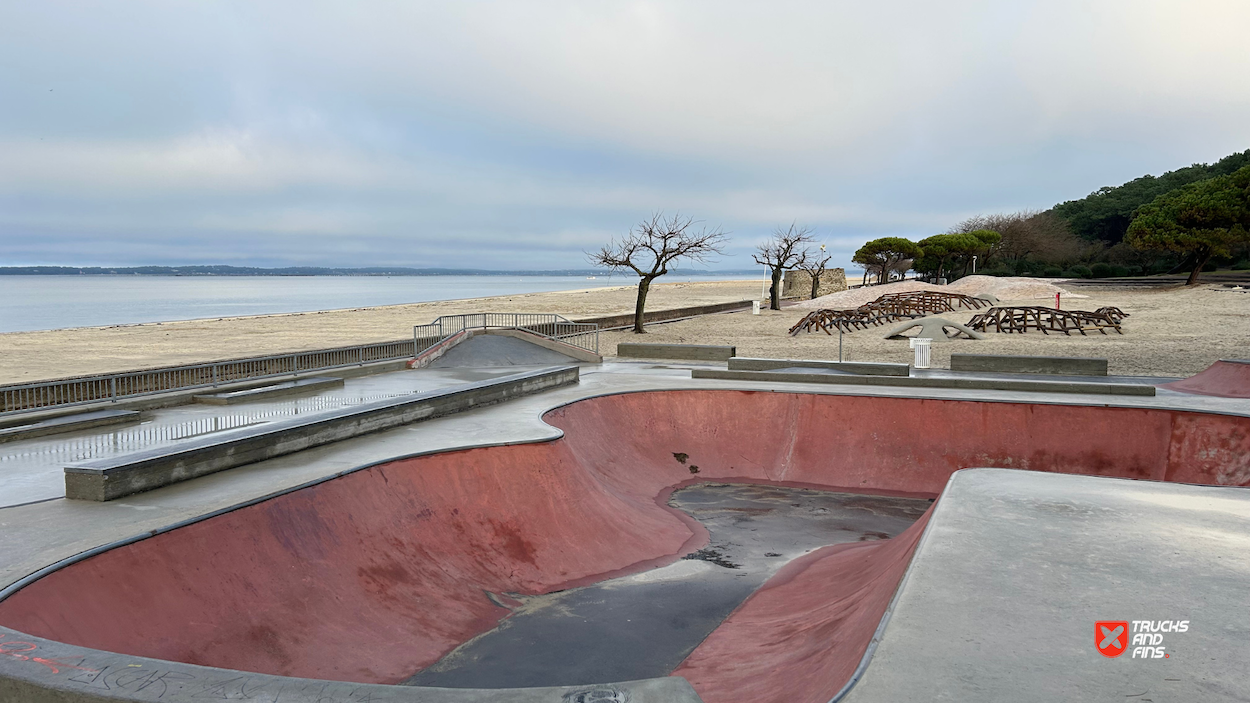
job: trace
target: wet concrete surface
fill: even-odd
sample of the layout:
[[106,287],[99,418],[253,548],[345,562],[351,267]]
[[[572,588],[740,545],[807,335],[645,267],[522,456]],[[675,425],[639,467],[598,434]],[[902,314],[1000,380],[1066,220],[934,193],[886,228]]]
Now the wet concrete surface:
[[514,611],[495,628],[467,642],[405,682],[409,685],[461,688],[501,688],[582,684],[667,676],[733,611],[788,561],[830,544],[886,539],[905,531],[931,505],[929,500],[861,495],[764,485],[707,483],[684,488],[673,493],[668,504],[691,515],[709,531],[709,545],[667,566],[582,587],[538,596],[482,594]]
[[487,334],[472,337],[452,347],[442,356],[430,364],[429,368],[435,369],[456,368],[490,368],[510,366],[542,366],[575,364],[579,362],[572,357],[517,338]]
[[423,369],[345,379],[345,386],[302,397],[258,398],[250,402],[228,406],[217,406],[192,403],[145,412],[140,423],[124,426],[106,426],[0,444],[0,509],[29,503],[63,498],[65,494],[63,468],[67,464],[175,445],[184,440],[363,404],[462,384],[486,380],[525,370],[532,367],[510,366],[482,369]]

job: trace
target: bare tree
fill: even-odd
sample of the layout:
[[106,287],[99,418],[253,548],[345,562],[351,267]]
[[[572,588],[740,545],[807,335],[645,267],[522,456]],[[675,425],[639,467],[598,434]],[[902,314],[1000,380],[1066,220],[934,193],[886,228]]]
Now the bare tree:
[[828,270],[827,265],[833,256],[825,254],[825,245],[822,244],[817,252],[806,251],[795,267],[809,274],[811,287],[811,299],[818,297],[821,279]]
[[965,233],[986,229],[999,232],[1002,236],[1001,242],[993,247],[992,257],[1010,266],[1015,266],[1016,262],[1031,259],[1065,265],[1095,257],[1101,252],[1103,244],[1086,242],[1073,234],[1067,222],[1050,212],[1024,210],[1017,213],[980,215],[967,219],[952,229],[950,233]]
[[646,333],[643,326],[645,302],[652,280],[668,273],[670,265],[682,258],[692,262],[707,262],[712,254],[721,254],[727,236],[719,229],[692,231],[695,220],[677,214],[668,219],[660,212],[635,227],[620,241],[614,240],[597,252],[587,254],[590,263],[616,270],[631,270],[640,277],[637,298],[633,331],[638,334]]
[[805,262],[806,249],[802,245],[813,242],[812,229],[805,227],[798,227],[792,223],[787,229],[775,228],[772,240],[757,246],[757,253],[752,256],[755,262],[770,269],[771,284],[770,291],[770,310],[780,310],[780,282],[785,270],[798,267]]

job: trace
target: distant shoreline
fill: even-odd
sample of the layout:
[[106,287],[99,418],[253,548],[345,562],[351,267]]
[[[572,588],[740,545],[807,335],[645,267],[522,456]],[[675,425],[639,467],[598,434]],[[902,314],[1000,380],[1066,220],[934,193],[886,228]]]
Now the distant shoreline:
[[[522,295],[531,293],[636,286],[637,276],[515,276],[502,275],[356,276],[214,276],[202,275],[168,276],[150,275],[11,275],[0,280],[0,332],[12,332],[274,314],[365,308],[426,302]],[[699,283],[748,278],[740,275],[668,275],[660,283]]]
[[[303,277],[324,276],[349,276],[372,277],[405,276],[530,276],[536,277],[571,276],[603,277],[616,276],[630,277],[633,273],[588,269],[571,269],[536,271],[432,268],[345,268],[299,267],[270,268],[223,266],[181,266],[95,267],[28,266],[24,267],[0,267],[0,275],[28,275],[73,276],[80,275],[103,276],[192,276],[199,277],[222,276],[299,276]],[[669,275],[690,276],[759,275],[757,270],[672,270]]]

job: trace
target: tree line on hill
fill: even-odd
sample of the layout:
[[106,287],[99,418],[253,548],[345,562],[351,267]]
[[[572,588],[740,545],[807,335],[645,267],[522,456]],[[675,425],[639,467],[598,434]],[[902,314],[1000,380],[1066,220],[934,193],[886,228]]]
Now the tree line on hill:
[[869,274],[882,283],[913,269],[929,278],[959,278],[974,269],[978,274],[1099,278],[1189,271],[1188,284],[1197,283],[1199,272],[1223,266],[1250,271],[1250,149],[1209,165],[1197,164],[1158,176],[1144,176],[1117,187],[1104,187],[1080,200],[1066,201],[1047,210],[975,216],[948,230],[915,243],[897,236],[871,240],[857,251],[852,259],[865,267],[865,283]]

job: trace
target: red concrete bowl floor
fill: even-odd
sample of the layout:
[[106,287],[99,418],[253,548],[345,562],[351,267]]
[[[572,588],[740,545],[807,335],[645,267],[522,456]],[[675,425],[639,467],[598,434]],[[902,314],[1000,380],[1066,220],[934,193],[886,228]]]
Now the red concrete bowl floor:
[[[26,633],[91,648],[246,671],[353,682],[396,683],[496,624],[510,612],[483,593],[544,593],[669,563],[702,546],[707,536],[694,520],[664,503],[673,488],[696,480],[762,482],[887,495],[938,496],[952,471],[969,467],[996,467],[1218,485],[1250,485],[1250,418],[1152,409],[732,391],[658,391],[596,397],[554,409],[544,419],[566,433],[562,439],[543,443],[453,451],[390,461],[90,557],[42,578],[0,603],[0,623]],[[825,701],[849,679],[909,561],[926,519],[893,540],[825,548],[790,563],[737,609],[678,669],[707,701],[762,701],[784,691],[786,701]]]

